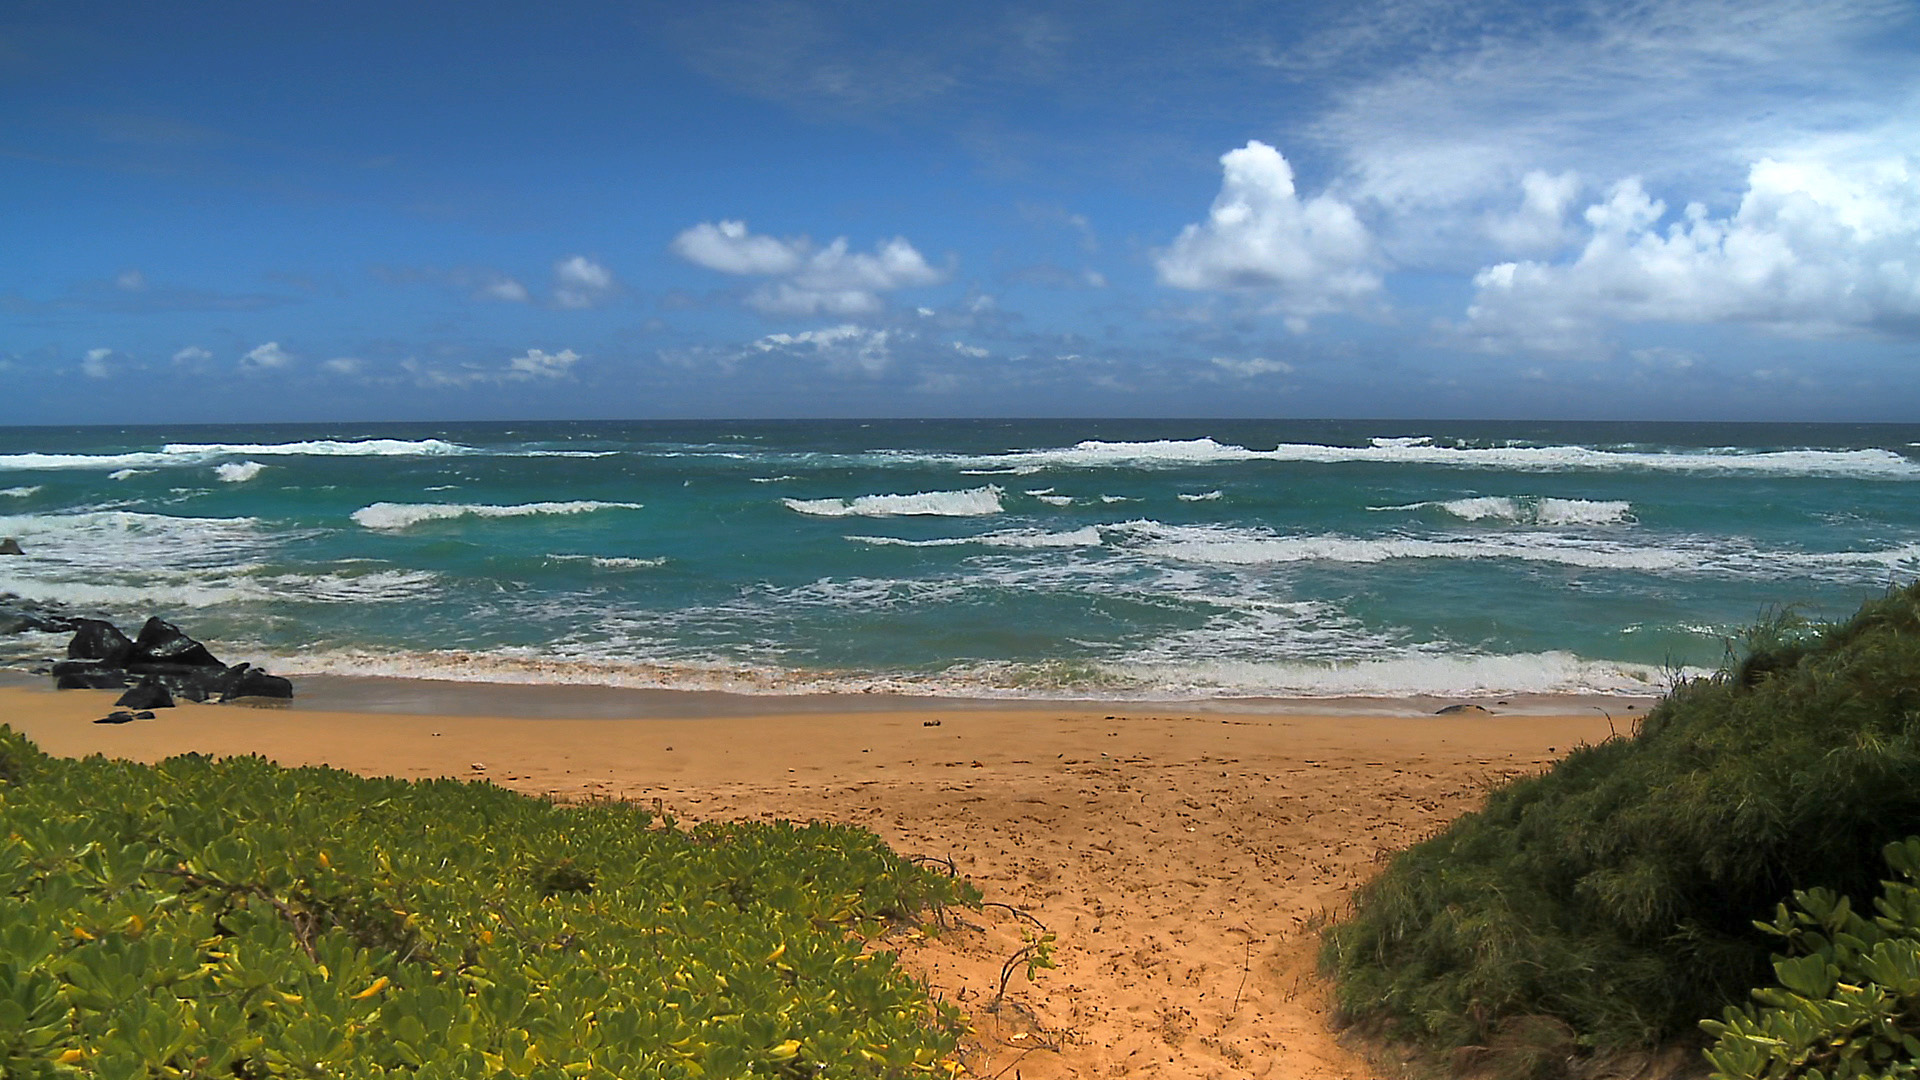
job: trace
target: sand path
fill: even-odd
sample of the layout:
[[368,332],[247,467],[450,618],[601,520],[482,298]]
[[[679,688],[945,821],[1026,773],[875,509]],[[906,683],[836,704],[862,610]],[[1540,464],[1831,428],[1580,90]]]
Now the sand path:
[[1386,856],[1475,806],[1495,779],[1540,768],[1578,743],[1607,737],[1606,719],[1579,717],[1357,717],[1182,714],[1146,705],[1102,711],[1014,709],[624,720],[546,720],[260,711],[187,705],[149,723],[93,726],[112,695],[0,688],[0,717],[57,754],[101,752],[148,761],[176,752],[261,753],[287,764],[330,764],[367,773],[483,778],[518,790],[569,798],[629,798],[658,804],[682,821],[744,817],[815,818],[867,826],[903,852],[948,858],[993,901],[1022,909],[1057,934],[1056,967],[1032,983],[1016,972],[1003,1006],[989,1014],[1004,960],[1021,947],[1023,920],[1002,906],[958,913],[955,927],[930,942],[900,941],[906,960],[976,1020],[969,1068],[985,1077],[1360,1078],[1374,1073],[1328,1031],[1325,991],[1313,974],[1315,929]]

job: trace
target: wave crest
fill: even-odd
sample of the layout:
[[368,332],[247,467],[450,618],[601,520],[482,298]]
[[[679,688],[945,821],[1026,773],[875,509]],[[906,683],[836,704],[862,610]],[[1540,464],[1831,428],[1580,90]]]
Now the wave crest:
[[511,505],[469,504],[414,504],[379,502],[355,511],[350,518],[362,527],[379,530],[398,530],[429,521],[456,519],[466,517],[495,518],[586,513],[606,509],[640,509],[643,505],[636,503],[581,500],[562,502],[545,502]]
[[880,517],[903,516],[981,516],[1001,513],[1003,488],[990,486],[951,492],[922,492],[909,495],[889,494],[860,496],[850,500],[835,498],[808,500],[787,498],[781,501],[790,509],[810,516],[833,517],[859,516]]

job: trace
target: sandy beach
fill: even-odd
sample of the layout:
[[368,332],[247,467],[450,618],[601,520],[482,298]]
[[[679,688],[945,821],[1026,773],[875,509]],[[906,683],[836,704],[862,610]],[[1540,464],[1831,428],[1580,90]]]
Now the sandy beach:
[[[976,1076],[1369,1078],[1376,1070],[1330,1031],[1324,988],[1314,975],[1315,926],[1334,915],[1383,858],[1475,806],[1492,782],[1542,768],[1574,746],[1628,730],[1646,700],[1487,702],[1491,712],[1436,716],[1429,701],[1254,706],[812,699],[774,703],[723,695],[641,696],[381,681],[322,685],[292,710],[182,704],[153,720],[100,726],[114,693],[54,690],[12,679],[0,687],[0,718],[56,755],[104,754],[148,761],[183,752],[263,755],[286,765],[324,764],[368,774],[461,777],[561,799],[630,799],[657,806],[681,822],[720,818],[824,819],[868,827],[903,853],[949,859],[990,901],[935,938],[898,941],[907,960],[943,996],[971,1012],[978,1031],[966,1063]],[[1058,935],[1057,966],[1032,983],[1016,973],[999,1010],[986,1011],[1030,918]]]

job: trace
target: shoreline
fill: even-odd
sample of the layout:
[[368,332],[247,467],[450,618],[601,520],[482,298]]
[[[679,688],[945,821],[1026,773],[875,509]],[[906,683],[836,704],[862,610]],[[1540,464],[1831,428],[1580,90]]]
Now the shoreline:
[[[884,693],[824,693],[790,694],[629,687],[575,683],[493,682],[378,675],[325,675],[293,675],[296,696],[286,708],[295,713],[328,712],[547,719],[673,719],[867,714],[919,710],[946,712],[1124,712],[1146,710],[1223,715],[1354,717],[1406,717],[1435,715],[1451,705],[1477,706],[1495,715],[1536,716],[1610,715],[1619,722],[1641,715],[1662,697],[1658,694],[1556,693],[1294,697],[1123,698],[1068,698],[948,696]],[[0,668],[0,689],[51,687],[51,676]]]
[[[52,691],[50,678],[0,678],[0,718],[55,755],[101,753],[148,762],[183,752],[263,755],[288,766],[328,765],[366,774],[460,778],[560,800],[633,800],[685,825],[715,819],[829,820],[870,829],[901,853],[948,860],[995,904],[1017,906],[1057,934],[1056,967],[1031,984],[1016,976],[1001,1009],[988,1013],[1005,960],[1021,947],[1024,920],[997,906],[961,913],[945,934],[893,938],[905,966],[974,1018],[968,1068],[988,1077],[1017,1068],[1027,1080],[1118,1075],[1186,1080],[1252,1073],[1278,1080],[1375,1077],[1376,1070],[1336,1038],[1316,970],[1317,930],[1389,856],[1477,806],[1494,783],[1543,769],[1576,746],[1628,731],[1635,712],[1435,714],[1403,698],[1387,714],[1235,711],[1163,703],[888,701],[786,701],[787,712],[745,695],[694,703],[675,696],[676,715],[507,716],[520,689],[547,707],[562,699],[516,688],[481,687],[498,707],[462,713],[328,710],[356,693],[386,692],[390,708],[408,699],[393,687],[314,688],[290,709],[183,703],[152,720],[99,726],[117,691]],[[481,699],[440,696],[443,707]]]

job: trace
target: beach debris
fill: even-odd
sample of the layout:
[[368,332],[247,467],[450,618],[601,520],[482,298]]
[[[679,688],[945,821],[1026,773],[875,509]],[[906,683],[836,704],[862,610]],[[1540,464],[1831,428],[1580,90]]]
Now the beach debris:
[[24,551],[16,538],[12,537],[0,538],[0,555],[24,555]]
[[66,620],[74,635],[67,648],[67,659],[51,665],[57,689],[123,689],[139,678],[142,688],[152,683],[168,695],[164,703],[157,700],[143,707],[169,707],[176,696],[201,703],[216,698],[222,703],[253,700],[286,701],[294,696],[291,682],[245,663],[229,667],[213,656],[208,648],[171,623],[156,616],[149,618],[132,640],[109,621],[93,619]]
[[1491,715],[1491,711],[1477,704],[1455,704],[1438,709],[1434,715],[1459,715],[1463,714],[1482,715]]
[[942,721],[937,719],[932,720],[927,720],[922,722],[922,727],[938,727],[942,725]]
[[487,770],[487,766],[483,763],[475,762],[470,764],[470,769],[477,772],[483,772]]
[[174,707],[173,697],[164,684],[160,683],[155,676],[147,675],[140,683],[128,690],[115,702],[116,706],[139,710],[145,710]]

